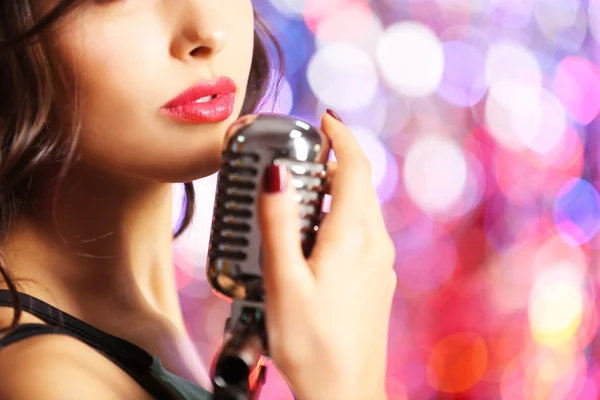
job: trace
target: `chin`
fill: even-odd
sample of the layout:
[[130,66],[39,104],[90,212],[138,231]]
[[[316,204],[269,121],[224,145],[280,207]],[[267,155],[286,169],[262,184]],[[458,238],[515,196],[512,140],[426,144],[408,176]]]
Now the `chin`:
[[[230,122],[216,125],[210,129],[203,127],[186,126],[182,129],[166,128],[153,135],[151,133],[146,140],[135,140],[127,138],[117,146],[109,140],[100,143],[94,142],[82,149],[82,161],[94,167],[95,173],[104,171],[110,174],[133,179],[137,181],[167,183],[184,183],[204,178],[214,174],[219,170],[221,162],[224,138]],[[134,147],[135,142],[140,144]]]
[[204,178],[214,174],[219,170],[221,162],[221,153],[217,153],[206,156],[193,159],[188,162],[182,162],[183,160],[171,163],[164,168],[156,169],[150,173],[154,179],[164,183],[185,183]]
[[[153,144],[143,156],[134,160],[128,159],[124,162],[130,163],[130,168],[125,167],[123,170],[136,171],[135,175],[142,176],[144,179],[166,183],[182,183],[189,182],[207,177],[217,172],[221,165],[223,142],[226,126],[217,131],[209,132],[185,132],[187,135],[180,135],[169,140],[161,141],[163,145]],[[170,141],[169,145],[164,145]]]

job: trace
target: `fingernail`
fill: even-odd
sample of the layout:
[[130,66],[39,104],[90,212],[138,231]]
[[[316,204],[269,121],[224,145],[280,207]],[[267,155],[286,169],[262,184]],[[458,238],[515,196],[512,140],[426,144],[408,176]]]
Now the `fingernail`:
[[331,116],[341,122],[343,122],[339,115],[337,113],[330,109],[327,109],[326,112]]
[[287,168],[283,165],[276,165],[272,164],[266,168],[265,172],[263,176],[263,191],[266,193],[280,193],[286,191],[287,187]]

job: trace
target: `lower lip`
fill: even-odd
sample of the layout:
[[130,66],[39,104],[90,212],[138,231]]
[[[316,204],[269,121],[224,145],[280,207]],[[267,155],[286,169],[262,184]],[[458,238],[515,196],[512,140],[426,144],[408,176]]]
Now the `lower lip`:
[[226,95],[220,95],[210,101],[202,103],[193,103],[161,109],[162,113],[178,121],[188,123],[208,123],[221,122],[226,120],[233,114],[234,106],[234,93]]

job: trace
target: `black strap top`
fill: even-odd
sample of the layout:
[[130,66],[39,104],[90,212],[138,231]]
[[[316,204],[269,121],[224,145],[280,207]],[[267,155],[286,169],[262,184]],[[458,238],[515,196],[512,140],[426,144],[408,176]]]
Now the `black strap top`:
[[[48,304],[41,300],[26,294],[20,293],[23,309],[41,319],[48,324],[22,324],[9,334],[0,340],[0,349],[20,340],[30,337],[43,334],[65,334],[76,338],[94,348],[112,361],[128,374],[156,399],[167,400],[207,400],[211,398],[210,393],[193,383],[164,370],[159,359],[132,343],[106,333]],[[12,307],[11,295],[8,290],[0,290],[0,306]]]

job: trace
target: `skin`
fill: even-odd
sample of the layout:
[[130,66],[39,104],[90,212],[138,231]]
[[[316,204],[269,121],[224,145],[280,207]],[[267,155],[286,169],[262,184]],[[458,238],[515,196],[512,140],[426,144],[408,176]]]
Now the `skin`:
[[[172,183],[202,178],[217,171],[225,132],[240,112],[252,58],[253,18],[251,0],[131,0],[91,2],[75,11],[49,38],[54,45],[52,57],[62,64],[80,91],[84,118],[80,145],[81,161],[70,172],[60,192],[57,210],[51,210],[51,195],[41,186],[26,214],[15,225],[3,250],[7,268],[14,277],[31,280],[21,282],[21,289],[106,332],[132,342],[159,357],[166,369],[210,389],[206,372],[186,332],[175,285],[172,255]],[[331,210],[322,223],[312,256],[305,261],[299,243],[299,213],[291,185],[283,193],[259,195],[259,220],[263,237],[269,344],[272,357],[301,400],[379,400],[385,398],[385,377],[387,328],[396,279],[393,269],[394,247],[386,231],[372,183],[369,162],[349,129],[331,116],[324,115],[321,128],[330,138],[339,163],[331,165]],[[0,399],[144,399],[149,398],[135,382],[111,362],[75,339],[39,337],[9,345],[0,356]],[[237,83],[235,114],[222,123],[189,125],[173,121],[160,112],[161,106],[198,81],[225,75]],[[0,309],[0,324],[8,325],[13,312]],[[40,322],[26,314],[22,322]]]
[[[226,129],[238,116],[243,102],[252,56],[254,22],[250,0],[194,1],[143,0],[129,1],[90,2],[78,8],[62,22],[48,40],[54,44],[52,56],[62,64],[77,84],[82,104],[83,128],[80,140],[81,162],[72,169],[61,191],[57,210],[51,210],[50,193],[40,191],[30,212],[17,223],[4,249],[8,269],[17,277],[33,278],[35,283],[23,283],[23,290],[111,334],[125,338],[161,356],[164,366],[209,387],[205,366],[188,350],[191,345],[185,329],[175,286],[172,253],[172,183],[188,181],[212,174],[218,169],[222,144]],[[161,114],[160,107],[199,81],[227,75],[237,83],[235,112],[227,121],[208,124],[184,124]],[[55,2],[47,1],[45,5],[50,9]]]

